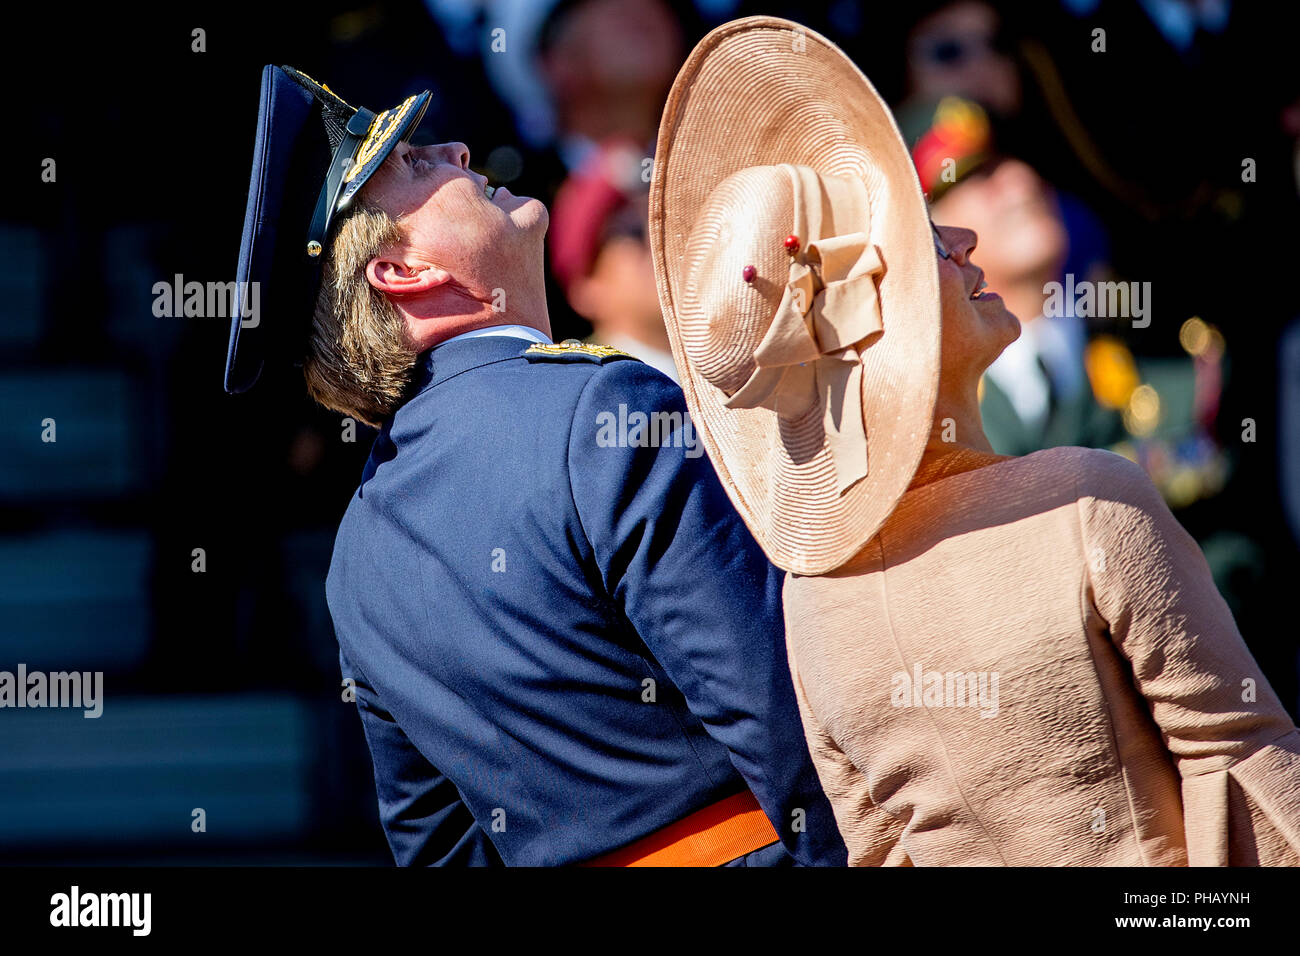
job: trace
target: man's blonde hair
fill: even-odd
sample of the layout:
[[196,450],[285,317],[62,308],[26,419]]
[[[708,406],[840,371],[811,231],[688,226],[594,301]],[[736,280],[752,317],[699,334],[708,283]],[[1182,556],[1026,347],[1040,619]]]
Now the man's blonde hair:
[[406,398],[418,352],[409,343],[404,318],[383,293],[371,286],[366,276],[367,264],[387,247],[402,240],[401,225],[381,209],[359,197],[337,228],[324,269],[315,309],[304,374],[309,394],[320,404],[378,428]]

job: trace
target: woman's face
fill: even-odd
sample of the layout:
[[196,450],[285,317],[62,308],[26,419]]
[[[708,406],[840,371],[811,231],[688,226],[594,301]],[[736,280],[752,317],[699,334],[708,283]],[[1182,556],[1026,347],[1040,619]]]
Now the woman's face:
[[979,169],[964,176],[932,204],[931,215],[936,221],[962,223],[984,237],[980,257],[994,284],[1031,282],[1036,285],[1056,276],[1068,251],[1068,237],[1051,188],[1033,168],[1019,159],[1002,158],[987,163]]
[[941,349],[941,382],[962,383],[978,378],[1003,350],[1019,336],[1021,329],[1019,319],[1008,311],[1001,297],[993,289],[983,288],[983,271],[970,260],[978,238],[973,230],[950,226],[935,226],[939,239],[950,255],[945,259],[936,251],[940,283],[942,322]]

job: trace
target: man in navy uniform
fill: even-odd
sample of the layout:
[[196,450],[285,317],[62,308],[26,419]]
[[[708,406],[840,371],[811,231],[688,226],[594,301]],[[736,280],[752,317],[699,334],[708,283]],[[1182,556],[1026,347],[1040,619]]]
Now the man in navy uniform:
[[667,377],[614,349],[550,341],[542,269],[547,212],[540,202],[489,187],[460,143],[415,148],[408,142],[430,98],[424,92],[381,114],[355,108],[298,71],[267,66],[238,277],[244,305],[233,319],[225,388],[242,392],[267,372],[300,363],[310,392],[320,403],[381,429],[339,532],[326,588],[346,685],[353,688],[374,764],[382,823],[398,864],[780,865],[845,863],[846,853],[806,749],[785,659],[779,570],[772,568],[732,508],[692,432],[681,392]]

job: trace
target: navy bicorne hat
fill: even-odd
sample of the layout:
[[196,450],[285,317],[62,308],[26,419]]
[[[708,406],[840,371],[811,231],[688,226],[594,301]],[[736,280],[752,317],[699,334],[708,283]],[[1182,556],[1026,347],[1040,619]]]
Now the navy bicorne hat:
[[228,393],[244,392],[256,382],[265,367],[300,364],[306,352],[314,307],[334,221],[398,144],[411,138],[431,99],[429,90],[409,97],[398,106],[380,113],[353,107],[322,84],[291,68],[267,66],[263,70],[255,149],[239,259],[224,384]]

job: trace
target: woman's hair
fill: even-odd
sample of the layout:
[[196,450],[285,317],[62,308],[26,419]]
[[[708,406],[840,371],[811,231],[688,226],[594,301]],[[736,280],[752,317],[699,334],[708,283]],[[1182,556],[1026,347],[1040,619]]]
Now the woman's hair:
[[369,261],[403,238],[401,226],[384,211],[359,197],[340,222],[327,259],[315,308],[304,375],[309,393],[320,404],[377,428],[394,412],[406,396],[418,352],[409,343],[403,317],[382,292],[370,285],[365,274]]

